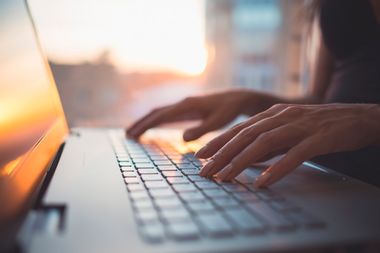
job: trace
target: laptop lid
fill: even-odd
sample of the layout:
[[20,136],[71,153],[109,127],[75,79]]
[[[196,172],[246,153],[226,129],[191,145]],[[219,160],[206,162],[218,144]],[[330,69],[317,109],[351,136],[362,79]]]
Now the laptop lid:
[[0,201],[1,205],[0,212],[0,227],[4,227],[5,222],[10,222],[20,211],[46,171],[63,141],[68,129],[59,97],[48,63],[41,50],[27,4],[22,0],[1,0],[0,5]]

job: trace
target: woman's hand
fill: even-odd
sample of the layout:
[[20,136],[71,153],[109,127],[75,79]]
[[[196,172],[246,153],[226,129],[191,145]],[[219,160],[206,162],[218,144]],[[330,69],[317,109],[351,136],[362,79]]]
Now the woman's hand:
[[199,158],[208,158],[212,156],[212,160],[201,169],[200,176],[210,177],[216,174],[219,179],[225,181],[233,179],[252,163],[266,160],[280,154],[285,154],[282,158],[266,170],[256,179],[255,186],[260,187],[267,186],[277,181],[293,170],[303,162],[316,156],[336,152],[353,150],[372,145],[380,145],[380,106],[365,104],[337,104],[315,105],[295,105],[277,104],[269,109],[252,117],[247,121],[237,125],[221,135],[212,140],[196,153]]
[[268,95],[246,90],[234,90],[205,96],[193,97],[189,97],[175,104],[155,109],[132,125],[127,131],[127,135],[133,138],[137,138],[147,130],[161,124],[179,121],[194,120],[201,120],[201,124],[185,131],[183,137],[185,141],[195,140],[208,132],[215,130],[222,127],[232,121],[240,114],[244,114],[253,115],[268,108],[277,102],[275,98]]

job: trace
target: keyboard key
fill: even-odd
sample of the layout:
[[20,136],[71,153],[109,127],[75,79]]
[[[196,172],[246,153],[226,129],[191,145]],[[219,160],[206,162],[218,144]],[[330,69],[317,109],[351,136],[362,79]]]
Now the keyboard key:
[[151,169],[155,168],[155,165],[153,163],[135,163],[135,167],[138,169],[149,168],[153,168]]
[[182,172],[184,175],[199,175],[199,170],[197,169],[183,169]]
[[179,171],[162,171],[162,175],[166,177],[181,177],[184,175]]
[[130,166],[122,166],[124,167],[120,167],[120,170],[123,172],[135,172],[136,171],[134,167]]
[[135,201],[145,199],[150,199],[150,197],[148,193],[146,192],[148,191],[132,191],[134,192],[130,192],[130,197]]
[[155,199],[155,201],[154,201],[157,207],[161,208],[159,209],[164,209],[177,208],[182,207],[182,202],[177,198],[157,198],[159,199]]
[[171,161],[164,155],[151,155],[150,158],[151,160],[156,161]]
[[225,209],[227,209],[232,207],[236,207],[240,205],[240,203],[235,199],[231,197],[223,197],[219,198],[215,198],[211,200],[220,208]]
[[145,188],[143,184],[129,184],[128,183],[127,188],[130,192],[135,191],[145,191]]
[[189,175],[188,178],[193,182],[203,182],[207,181],[205,182],[210,181],[206,178],[202,177],[198,175]]
[[151,161],[148,157],[146,158],[132,158],[133,162],[138,164],[141,163],[151,163]]
[[227,194],[224,190],[218,189],[204,189],[203,191],[205,195],[211,198],[227,197],[229,196],[228,193]]
[[175,184],[171,186],[173,187],[173,189],[177,192],[184,192],[195,191],[197,190],[195,186],[191,184]]
[[198,171],[199,173],[198,167],[194,165],[189,163],[190,164],[176,164],[177,168],[181,170],[190,170],[194,169]]
[[245,203],[250,202],[256,202],[261,200],[253,193],[248,191],[249,192],[237,192],[232,194],[239,200]]
[[185,177],[168,177],[166,178],[169,183],[172,184],[188,184],[191,182]]
[[168,228],[167,226],[168,233],[173,239],[178,240],[193,240],[199,238],[199,231],[195,224],[191,221],[187,221],[185,222],[178,222],[172,223],[174,222],[169,223]]
[[242,185],[235,183],[226,183],[222,182],[224,183],[219,183],[219,185],[220,185],[226,190],[230,192],[247,192],[248,190],[247,188]]
[[156,223],[154,224],[149,224],[140,228],[140,232],[143,238],[147,241],[151,243],[158,243],[162,241],[165,237],[165,232],[163,227],[160,223]]
[[158,171],[155,169],[138,169],[138,172],[141,174],[158,174]]
[[196,213],[203,212],[214,212],[215,210],[215,208],[210,201],[204,200],[205,201],[191,202],[186,203],[191,211]]
[[124,178],[125,183],[128,184],[138,184],[140,183],[140,179],[139,178],[135,178],[127,177],[128,178]]
[[157,168],[158,166],[158,170],[163,171],[177,171],[177,168],[173,165],[158,165]]
[[129,162],[123,161],[121,161],[117,164],[120,164],[118,165],[122,167],[125,166],[131,166],[132,164],[128,161]]
[[143,210],[136,212],[136,217],[139,222],[146,224],[151,223],[155,223],[159,222],[159,220],[158,215],[156,210],[152,209],[146,209],[148,210]]
[[215,183],[214,182],[207,180],[209,181],[195,182],[195,184],[196,186],[201,189],[217,189],[220,187]]
[[173,191],[173,190],[168,187],[167,189],[153,189],[150,191],[150,195],[154,198],[166,198],[175,197],[176,195]]
[[276,230],[288,230],[293,229],[295,228],[295,224],[288,219],[282,214],[276,211],[270,207],[267,203],[263,202],[256,202],[254,203],[250,203],[246,205],[253,213],[253,214],[257,214],[265,220],[268,225]]
[[169,166],[172,165],[172,162],[168,160],[166,161],[165,159],[164,161],[160,160],[159,161],[155,161],[153,162],[157,165]]
[[245,232],[251,232],[256,233],[265,231],[265,227],[263,221],[255,217],[246,210],[244,209],[230,209],[225,211],[226,216],[231,220],[240,231]]
[[226,220],[226,218],[219,213],[202,213],[197,216],[197,220],[200,224],[204,233],[211,237],[218,237],[229,236],[233,235],[233,228],[230,223]]
[[143,174],[142,176],[141,174],[141,179],[144,181],[163,181],[163,177],[159,174]]
[[183,207],[179,208],[173,209],[162,209],[160,212],[160,214],[164,220],[168,223],[178,221],[183,221],[190,220],[190,215],[187,210]]
[[178,195],[186,202],[191,202],[202,201],[206,199],[206,198],[202,193],[198,192],[182,192]]
[[137,177],[138,176],[136,172],[122,172],[123,177]]
[[151,189],[168,188],[170,187],[168,185],[167,182],[161,181],[146,181],[145,184],[146,188]]
[[130,158],[127,156],[123,157],[117,157],[118,162],[126,162],[130,163]]
[[145,209],[152,209],[154,208],[153,205],[152,201],[149,199],[143,199],[139,200],[133,201],[133,205],[136,209],[140,210]]

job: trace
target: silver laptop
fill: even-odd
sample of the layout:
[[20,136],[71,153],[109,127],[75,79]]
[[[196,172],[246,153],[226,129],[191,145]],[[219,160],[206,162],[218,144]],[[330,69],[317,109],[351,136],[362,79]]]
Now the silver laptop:
[[46,60],[40,48],[27,6],[22,0],[1,0],[0,5],[0,207],[1,251],[36,252],[225,252],[319,252],[319,249],[344,248],[364,250],[369,244],[376,251],[380,240],[380,189],[307,161],[293,173],[269,189],[257,190],[250,185],[260,170],[260,166],[249,168],[233,182],[223,183],[212,181],[198,176],[199,169],[206,161],[195,159],[191,147],[176,141],[172,132],[164,130],[151,131],[140,143],[126,139],[122,129],[68,129],[56,87]]

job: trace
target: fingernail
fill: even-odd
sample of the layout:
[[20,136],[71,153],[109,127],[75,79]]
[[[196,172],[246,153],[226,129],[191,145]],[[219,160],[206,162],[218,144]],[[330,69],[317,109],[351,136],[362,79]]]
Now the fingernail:
[[203,147],[197,151],[194,155],[197,157],[202,157],[200,156],[204,155],[205,151],[207,150],[207,146],[205,146]]
[[190,132],[185,132],[183,135],[183,139],[186,141],[188,141],[192,139],[193,138],[193,134]]
[[232,165],[230,164],[228,164],[225,168],[224,167],[218,175],[218,179],[222,181],[226,179],[226,178],[230,173],[232,169]]
[[200,176],[205,176],[210,169],[212,169],[212,168],[214,164],[214,160],[211,160],[211,161],[207,163],[207,164],[202,167],[199,173]]
[[265,171],[258,177],[257,177],[254,183],[254,187],[256,188],[260,188],[261,187],[270,179],[271,175],[271,173],[266,171]]

